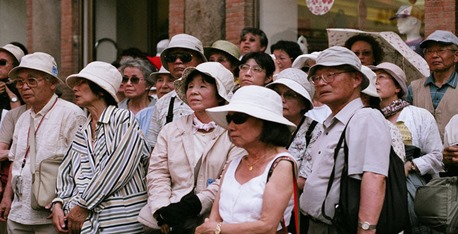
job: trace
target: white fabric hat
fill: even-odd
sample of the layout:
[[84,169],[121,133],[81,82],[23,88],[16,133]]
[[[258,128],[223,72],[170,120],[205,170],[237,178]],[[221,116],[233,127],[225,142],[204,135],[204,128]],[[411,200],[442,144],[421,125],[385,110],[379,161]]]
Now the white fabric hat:
[[195,74],[195,72],[199,72],[207,75],[215,79],[218,94],[228,102],[231,100],[232,92],[235,85],[234,81],[234,77],[232,73],[219,62],[207,62],[200,64],[196,67],[189,67],[184,70],[182,77],[174,82],[175,91],[181,100],[187,104],[186,91],[186,81],[191,77],[191,74]]
[[168,46],[170,41],[169,39],[164,39],[160,41],[159,41],[156,46],[157,55],[161,54]]
[[58,77],[58,71],[56,62],[54,58],[50,55],[46,53],[40,52],[34,52],[36,53],[29,54],[22,57],[20,64],[9,72],[9,77],[13,80],[17,79],[17,74],[20,69],[30,69],[40,71],[50,75],[56,79],[59,83],[63,83]]
[[376,74],[368,67],[364,65],[362,65],[361,70],[366,76],[369,80],[369,85],[363,90],[361,92],[370,96],[380,98],[379,94],[377,93],[376,86]]
[[317,58],[320,53],[321,52],[313,52],[309,54],[303,54],[297,57],[292,64],[292,67],[294,68],[301,69],[303,66],[304,68],[304,64],[307,60],[311,60],[316,61]]
[[291,131],[295,131],[296,125],[283,117],[283,106],[281,98],[275,91],[261,86],[251,85],[248,86],[244,86],[238,89],[234,94],[229,104],[222,106],[206,109],[208,115],[220,126],[227,129],[228,125],[226,118],[227,113],[231,111],[234,112],[239,112],[247,114],[256,118],[281,124],[288,126]]
[[313,85],[309,82],[307,78],[307,74],[301,70],[296,68],[287,68],[278,73],[277,78],[275,81],[267,85],[268,88],[273,88],[277,84],[282,84],[300,95],[310,102],[310,105],[313,106],[312,98],[313,98],[315,90]]
[[159,75],[168,75],[172,77],[173,77],[170,72],[166,69],[165,70],[164,66],[161,66],[160,70],[156,72],[151,73],[150,76],[149,76],[152,81],[152,82],[156,83],[157,79]]
[[90,63],[77,74],[73,74],[67,77],[66,82],[69,87],[73,88],[78,77],[79,78],[83,78],[91,81],[98,85],[112,96],[116,102],[120,102],[117,97],[116,94],[121,84],[122,80],[122,76],[118,69],[110,64],[105,62],[95,61]]
[[206,56],[205,58],[202,42],[197,38],[188,34],[178,34],[174,36],[173,36],[170,41],[167,48],[162,52],[160,56],[162,65],[168,70],[168,65],[166,61],[165,62],[165,57],[171,49],[179,48],[192,50],[198,53],[201,57],[202,61],[207,61]]
[[0,51],[5,51],[9,53],[14,56],[18,63],[20,63],[22,58],[24,55],[24,54],[23,50],[19,47],[15,45],[11,44],[8,44],[0,48]]
[[395,82],[399,84],[403,93],[402,94],[402,98],[404,98],[407,96],[408,90],[407,86],[406,75],[404,71],[398,66],[395,64],[387,62],[382,62],[384,63],[381,63],[376,66],[371,66],[370,68],[374,71],[380,70],[384,71],[390,75],[395,81]]

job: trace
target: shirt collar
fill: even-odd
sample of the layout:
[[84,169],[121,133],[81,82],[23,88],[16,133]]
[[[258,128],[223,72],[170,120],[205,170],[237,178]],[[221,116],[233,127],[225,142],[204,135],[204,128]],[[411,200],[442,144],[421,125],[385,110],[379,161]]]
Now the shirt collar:
[[33,108],[31,108],[31,112],[32,116],[33,117],[40,115],[43,116],[54,106],[54,103],[58,100],[55,100],[59,97],[55,94],[53,94],[49,101],[47,103],[39,112],[35,113],[33,110]]
[[[451,75],[447,82],[444,84],[446,84],[451,87],[456,88],[458,81],[458,74],[454,71]],[[424,85],[425,86],[431,85],[435,85],[434,82],[433,73],[431,73],[431,75],[425,80]]]
[[325,120],[323,124],[325,128],[327,128],[331,126],[335,121],[338,121],[346,125],[355,112],[360,109],[364,106],[360,98],[356,98],[349,103],[343,108],[334,116],[332,116],[332,114]]

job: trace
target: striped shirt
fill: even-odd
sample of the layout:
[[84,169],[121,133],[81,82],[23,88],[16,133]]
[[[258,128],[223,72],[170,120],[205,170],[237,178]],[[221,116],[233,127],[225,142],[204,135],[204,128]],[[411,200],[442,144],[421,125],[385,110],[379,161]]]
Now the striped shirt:
[[[96,135],[92,136],[90,123],[91,115],[88,120],[78,132],[59,169],[59,176],[57,180],[57,191],[58,197],[64,200],[64,209],[67,214],[76,204],[91,211],[83,225],[82,233],[143,233],[143,227],[137,220],[138,213],[147,202],[146,181],[146,175],[150,152],[142,133],[133,114],[127,110],[117,108],[112,105],[105,109],[97,123]],[[90,143],[94,139],[94,146]]]

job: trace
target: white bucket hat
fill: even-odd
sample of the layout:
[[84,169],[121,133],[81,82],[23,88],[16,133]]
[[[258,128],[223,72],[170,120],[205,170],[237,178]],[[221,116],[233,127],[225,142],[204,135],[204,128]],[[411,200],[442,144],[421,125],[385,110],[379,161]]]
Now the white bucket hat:
[[368,77],[369,81],[369,85],[363,90],[361,92],[370,96],[380,98],[379,94],[377,93],[376,86],[376,74],[368,67],[364,65],[362,65],[361,69],[364,74]]
[[5,51],[9,53],[14,56],[18,63],[20,63],[22,58],[24,55],[24,54],[23,50],[19,47],[15,45],[11,44],[8,44],[0,48],[0,51]]
[[151,73],[150,76],[149,76],[153,83],[156,83],[157,79],[159,75],[168,75],[172,77],[173,77],[170,72],[166,69],[165,70],[164,66],[161,66],[160,70],[156,72]]
[[287,68],[278,73],[277,78],[275,81],[267,85],[268,88],[273,88],[277,84],[281,84],[287,87],[300,95],[310,102],[311,107],[312,105],[312,99],[315,91],[313,85],[309,82],[307,78],[307,74],[301,70],[296,68]]
[[336,66],[347,65],[353,67],[357,71],[361,73],[363,77],[361,88],[364,89],[369,85],[369,79],[362,73],[361,68],[361,63],[360,59],[356,56],[354,52],[344,47],[338,46],[333,46],[321,52],[317,58],[315,65],[310,68],[308,75],[309,77],[314,75],[316,71],[319,67],[331,67]]
[[219,62],[207,62],[200,64],[196,67],[190,67],[186,68],[183,72],[182,78],[178,79],[174,83],[175,90],[180,99],[187,104],[186,91],[186,80],[193,76],[190,75],[196,73],[194,72],[199,72],[207,75],[215,79],[216,83],[216,88],[219,95],[228,102],[231,100],[232,92],[235,85],[234,80],[234,75]]
[[205,58],[203,46],[201,41],[195,37],[188,34],[178,34],[174,36],[173,36],[170,41],[167,48],[162,52],[160,57],[162,65],[168,70],[168,65],[166,61],[165,62],[165,57],[171,49],[179,48],[192,50],[198,53],[203,61],[207,61],[206,56]]
[[303,54],[297,57],[292,64],[293,69],[294,68],[300,69],[305,66],[304,65],[306,61],[311,60],[316,61],[317,58],[320,53],[321,52],[313,52],[309,54]]
[[58,71],[56,62],[54,58],[50,55],[46,53],[40,52],[34,52],[36,53],[29,54],[22,57],[20,64],[9,72],[9,77],[13,80],[17,79],[17,74],[20,69],[30,69],[40,71],[52,76],[60,83],[64,83],[58,78]]
[[227,129],[228,125],[226,118],[227,113],[231,111],[244,113],[256,118],[277,123],[286,125],[291,131],[295,131],[296,125],[291,122],[284,117],[283,116],[283,106],[281,98],[275,91],[261,86],[252,85],[248,86],[244,86],[238,89],[234,94],[229,104],[223,106],[206,109],[209,116],[220,126]]
[[116,102],[120,102],[117,97],[116,94],[121,84],[122,80],[122,76],[118,69],[110,64],[105,62],[95,61],[90,63],[77,74],[73,74],[67,77],[66,82],[69,87],[72,88],[75,86],[77,78],[83,78],[91,81],[98,85],[112,96]]

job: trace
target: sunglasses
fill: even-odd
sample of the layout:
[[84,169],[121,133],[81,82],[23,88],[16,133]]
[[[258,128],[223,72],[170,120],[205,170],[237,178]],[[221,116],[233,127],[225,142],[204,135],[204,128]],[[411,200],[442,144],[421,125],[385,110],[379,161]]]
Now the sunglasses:
[[0,59],[0,66],[5,66],[7,63],[8,62],[4,59]]
[[175,62],[178,58],[184,63],[190,62],[193,58],[193,56],[191,53],[181,52],[180,53],[176,53],[170,54],[165,55],[164,58],[165,62],[170,63],[171,63]]
[[123,77],[122,79],[122,83],[128,83],[130,79],[131,84],[137,84],[139,83],[141,79],[135,76],[130,78],[128,77]]
[[226,116],[226,120],[229,125],[231,121],[235,124],[242,124],[246,122],[249,116],[249,115],[242,113],[237,112],[232,114],[227,114]]

